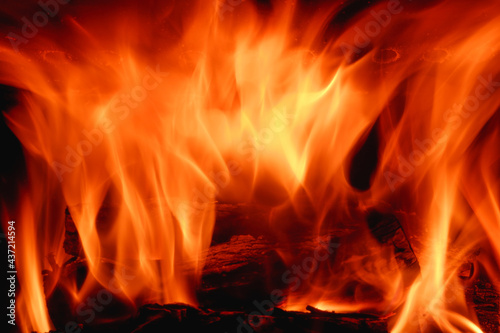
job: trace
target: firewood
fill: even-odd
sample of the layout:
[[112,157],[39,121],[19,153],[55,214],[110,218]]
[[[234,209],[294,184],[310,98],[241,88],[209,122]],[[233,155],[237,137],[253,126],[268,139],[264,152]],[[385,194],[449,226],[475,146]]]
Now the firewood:
[[412,284],[415,279],[420,273],[420,268],[418,260],[408,239],[398,219],[392,213],[382,213],[374,210],[369,213],[366,219],[370,230],[373,236],[382,244],[392,244],[394,248],[394,254],[400,268],[403,268],[404,274],[403,274],[405,285],[408,286]]
[[387,318],[381,318],[374,316],[358,314],[355,316],[347,314],[325,313],[286,311],[279,308],[274,308],[271,313],[264,314],[257,311],[215,311],[198,309],[188,305],[180,304],[173,304],[163,305],[153,304],[140,307],[132,326],[137,328],[132,333],[147,333],[167,331],[172,332],[253,332],[307,332],[311,333],[330,332],[365,332],[378,333],[387,332]]
[[[230,204],[218,203],[216,220],[212,245],[203,256],[205,260],[201,284],[196,293],[201,304],[217,309],[224,308],[240,309],[255,299],[261,297],[266,297],[275,288],[281,289],[286,287],[280,277],[287,268],[281,257],[283,253],[290,253],[299,264],[317,248],[321,239],[325,243],[333,241],[339,244],[339,260],[348,259],[350,255],[351,245],[358,241],[360,230],[366,230],[365,221],[333,224],[319,235],[303,232],[283,240],[276,238],[269,226],[270,207],[252,204]],[[397,219],[390,214],[371,213],[368,217],[369,230],[382,246],[392,247],[397,263],[404,274],[406,285],[410,285],[419,273],[418,261]],[[66,239],[64,244],[66,252],[76,255],[81,253],[79,239],[75,236],[76,228],[68,210],[66,210]],[[100,225],[110,223],[106,219],[113,214],[111,207],[105,207],[99,212],[96,223]],[[185,263],[187,271],[196,263]],[[284,214],[283,218],[296,218],[290,214]],[[367,248],[361,255],[368,254],[371,250]]]
[[[333,242],[338,245],[338,257],[331,260],[343,260],[350,252],[349,244],[354,244],[359,239],[367,236],[362,234],[364,229],[382,246],[392,247],[398,267],[406,274],[405,282],[409,286],[420,272],[418,260],[398,219],[390,213],[370,212],[365,220],[343,224],[339,223],[321,231],[321,236],[308,233],[282,240],[274,238],[268,227],[270,208],[249,204],[218,204],[216,224],[212,244],[203,255],[204,265],[201,282],[196,293],[202,309],[198,309],[184,305],[142,306],[132,322],[117,321],[114,325],[123,325],[134,328],[134,332],[142,333],[164,328],[167,324],[184,331],[194,328],[217,332],[236,330],[239,324],[238,318],[248,319],[248,314],[253,312],[253,300],[268,299],[271,290],[278,288],[286,293],[286,287],[279,279],[280,274],[288,268],[280,254],[291,250],[298,260],[311,254],[320,243]],[[289,312],[276,308],[271,316],[263,315],[257,318],[264,323],[261,328],[252,327],[255,332],[263,331],[270,332],[281,330],[293,332],[321,332],[331,330],[342,332],[361,331],[387,332],[386,319],[372,314],[338,314],[308,306],[309,313]],[[468,302],[475,309],[480,323],[485,332],[498,332],[498,293],[490,284],[480,282],[468,289],[466,294]],[[66,239],[64,244],[66,252],[74,255],[74,259],[61,267],[63,276],[69,276],[82,282],[85,277],[86,260],[77,257],[82,254],[76,229],[68,210],[66,216]],[[68,298],[58,288],[48,301],[50,315],[56,317],[55,322],[64,323],[75,310],[61,311],[61,306]],[[458,273],[462,279],[469,280],[475,271],[471,260],[463,263]],[[112,213],[108,207],[108,212],[99,212],[97,223],[104,224]],[[184,263],[187,273],[194,263]],[[92,327],[91,332],[101,328]]]
[[73,256],[80,256],[82,251],[81,244],[78,232],[74,222],[72,218],[68,208],[66,208],[65,213],[65,237],[63,247],[66,253]]
[[500,298],[499,291],[495,289],[495,286],[484,277],[480,277],[468,288],[466,290],[466,295],[467,303],[472,306],[476,314],[481,327],[485,333],[496,333],[500,332]]
[[[256,239],[263,236],[270,240],[274,238],[268,222],[271,207],[251,204],[228,204],[222,203],[216,205],[217,213],[212,242],[212,246],[230,242],[233,236],[244,235],[249,235]],[[367,222],[375,238],[384,244],[389,243],[393,245],[396,258],[402,267],[411,268],[419,272],[418,261],[400,223],[394,215],[372,212],[367,217]],[[65,211],[65,225],[66,229],[64,246],[66,253],[75,256],[81,255],[81,244],[75,224],[68,209]],[[357,224],[339,225],[323,232],[323,236],[332,235],[336,237],[342,237],[355,231],[363,221],[358,221]],[[98,227],[109,223],[109,217],[113,215],[111,207],[103,207],[99,212],[95,222]],[[299,239],[294,243],[299,243],[307,239]]]

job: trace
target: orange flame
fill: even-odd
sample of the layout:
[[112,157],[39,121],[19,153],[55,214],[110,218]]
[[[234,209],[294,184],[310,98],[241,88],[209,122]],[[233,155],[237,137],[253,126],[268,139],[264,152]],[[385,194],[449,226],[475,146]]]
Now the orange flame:
[[[152,3],[139,9],[132,5],[120,10],[105,4],[57,6],[63,20],[49,25],[30,38],[10,33],[0,49],[0,82],[21,88],[20,105],[6,115],[9,125],[24,146],[31,184],[20,202],[23,250],[19,255],[20,308],[23,331],[48,331],[51,326],[39,273],[48,254],[55,251],[55,262],[62,263],[68,258],[61,252],[65,226],[58,216],[67,204],[80,236],[90,272],[82,286],[67,284],[74,307],[111,280],[124,303],[136,305],[148,302],[197,304],[194,294],[203,266],[203,251],[210,246],[217,199],[237,202],[258,201],[276,207],[270,223],[282,241],[286,241],[294,228],[317,236],[340,223],[355,220],[359,213],[382,204],[417,216],[403,226],[424,246],[415,247],[422,274],[408,289],[404,282],[404,272],[396,263],[390,248],[378,244],[364,227],[352,238],[364,246],[353,248],[339,275],[332,277],[332,267],[322,266],[285,305],[290,309],[304,309],[307,304],[336,311],[373,311],[396,314],[390,325],[393,332],[431,331],[437,327],[446,332],[481,331],[475,316],[466,305],[463,285],[455,274],[467,255],[479,246],[487,251],[479,260],[494,284],[499,274],[500,246],[496,238],[500,229],[498,87],[500,38],[497,32],[500,7],[495,1],[480,1],[481,6],[463,1],[442,1],[431,5],[391,0],[360,10],[349,18],[341,1],[315,10],[299,2],[263,4],[250,1],[221,6],[209,1]],[[369,190],[361,191],[352,186],[348,177],[351,160],[372,130],[378,133],[378,165],[371,176]],[[134,279],[103,268],[103,259],[134,272]],[[114,208],[108,226],[100,226],[97,216],[102,205]],[[278,217],[288,207],[301,217],[295,226]],[[359,286],[350,298],[345,298],[345,290],[355,282]],[[294,263],[293,251],[281,251],[285,262]],[[47,282],[48,293],[56,286]]]

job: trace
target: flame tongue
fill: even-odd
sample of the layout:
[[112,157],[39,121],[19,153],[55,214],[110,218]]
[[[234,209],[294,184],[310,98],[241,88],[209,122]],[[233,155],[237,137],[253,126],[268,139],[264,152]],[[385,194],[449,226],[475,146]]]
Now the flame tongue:
[[[6,115],[9,125],[24,146],[30,182],[25,189],[18,219],[33,232],[23,233],[23,241],[33,243],[19,254],[22,325],[25,332],[50,330],[39,274],[42,260],[54,250],[57,264],[67,259],[61,250],[64,228],[59,213],[68,205],[79,234],[89,271],[82,285],[67,284],[75,306],[100,287],[112,282],[121,298],[136,305],[146,302],[197,304],[194,295],[203,264],[202,253],[210,244],[215,218],[215,200],[265,203],[275,208],[270,224],[277,237],[286,242],[296,230],[314,237],[357,218],[370,207],[390,205],[391,210],[408,212],[403,226],[415,246],[422,274],[409,288],[391,249],[377,241],[365,226],[359,225],[350,245],[339,251],[341,266],[322,265],[297,294],[290,293],[288,308],[304,309],[307,304],[336,311],[399,311],[391,326],[394,332],[415,332],[439,328],[445,331],[481,331],[465,302],[462,283],[455,276],[465,257],[479,246],[488,253],[480,258],[484,276],[497,277],[500,251],[496,237],[500,228],[498,149],[499,68],[495,60],[499,51],[498,21],[500,9],[494,0],[473,8],[469,3],[444,1],[432,6],[389,1],[358,12],[350,29],[332,27],[329,22],[346,11],[336,3],[300,19],[301,3],[277,4],[272,8],[246,1],[228,11],[214,11],[214,2],[198,1],[190,6],[172,3],[148,11],[127,7],[104,17],[76,3],[60,9],[80,14],[64,17],[65,33],[42,28],[19,55],[8,44],[0,47],[0,82],[21,88],[20,105]],[[347,177],[353,157],[370,133],[376,133],[377,167],[370,171],[369,189],[362,192],[352,186]],[[102,206],[111,209],[105,227],[98,224]],[[281,253],[286,263],[296,262],[293,251],[285,249]],[[124,267],[135,274],[133,282],[118,271]],[[295,213],[294,225],[278,216]],[[336,35],[323,45],[325,31]],[[335,280],[329,272],[342,271]],[[39,258],[34,265],[28,258]]]

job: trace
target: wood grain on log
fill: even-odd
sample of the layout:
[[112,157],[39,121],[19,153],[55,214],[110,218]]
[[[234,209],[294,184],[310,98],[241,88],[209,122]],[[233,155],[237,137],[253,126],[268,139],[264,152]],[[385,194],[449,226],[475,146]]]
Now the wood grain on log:
[[491,283],[485,279],[480,278],[469,288],[466,291],[466,297],[468,304],[472,306],[476,314],[481,327],[485,333],[500,333],[500,297],[499,293]]

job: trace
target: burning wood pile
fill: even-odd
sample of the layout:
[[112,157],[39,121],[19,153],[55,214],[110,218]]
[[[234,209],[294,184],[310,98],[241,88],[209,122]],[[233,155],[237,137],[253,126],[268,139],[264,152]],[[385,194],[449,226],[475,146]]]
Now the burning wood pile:
[[[321,310],[309,305],[302,311],[287,311],[280,308],[291,287],[311,277],[317,268],[307,266],[307,260],[319,262],[325,261],[342,264],[356,255],[348,245],[356,243],[356,233],[363,229],[360,223],[339,224],[316,239],[299,234],[286,244],[277,242],[271,231],[263,225],[257,229],[252,226],[268,219],[271,211],[268,207],[250,204],[217,204],[217,218],[212,243],[204,257],[204,265],[201,283],[197,292],[199,307],[179,303],[162,305],[156,304],[143,305],[135,312],[128,306],[119,302],[110,307],[111,311],[92,311],[94,303],[82,307],[82,303],[66,311],[60,311],[70,298],[63,286],[69,282],[84,281],[88,272],[87,262],[83,255],[81,243],[76,227],[68,209],[65,213],[65,252],[73,257],[60,268],[52,261],[53,270],[44,272],[46,280],[50,281],[54,271],[62,270],[56,291],[46,296],[52,321],[59,324],[61,331],[76,318],[85,332],[115,331],[146,332],[156,332],[168,329],[172,331],[197,331],[220,332],[234,330],[238,332],[266,332],[270,331],[319,332],[335,331],[344,332],[388,332],[388,319],[394,316],[394,312],[350,313],[338,313]],[[406,273],[405,286],[410,286],[420,274],[418,260],[396,215],[371,211],[365,217],[369,231],[376,241],[392,250],[399,268]],[[468,303],[476,308],[482,326],[489,332],[495,332],[499,330],[498,293],[486,282],[476,281],[467,291]],[[303,271],[294,276],[280,257],[279,252],[292,247],[298,252]],[[113,213],[113,207],[102,207],[97,215],[96,226],[105,230]],[[465,281],[473,276],[473,257],[480,253],[475,253],[461,268],[458,275]],[[96,290],[97,310],[112,302],[112,297],[102,297],[100,306],[97,301],[104,290],[111,295],[112,287],[101,286],[102,290]],[[135,278],[134,273],[124,268],[123,272],[132,282]],[[114,263],[109,259],[102,262],[110,268],[116,268]],[[271,278],[275,276],[286,277],[281,280]],[[84,323],[90,318],[89,325]],[[108,324],[110,317],[114,319]]]
[[[183,304],[143,305],[133,317],[126,306],[121,307],[124,318],[103,326],[102,322],[108,321],[110,315],[115,316],[116,305],[112,307],[113,313],[105,312],[99,313],[92,319],[93,325],[83,325],[88,330],[124,330],[128,327],[134,327],[134,332],[155,332],[161,329],[176,327],[173,331],[206,330],[213,332],[231,331],[235,323],[239,323],[237,330],[250,331],[266,331],[273,330],[323,332],[333,329],[348,332],[387,332],[387,320],[394,313],[338,313],[320,310],[310,305],[300,311],[286,311],[280,308],[290,289],[312,278],[319,264],[326,261],[337,268],[356,255],[350,245],[355,244],[362,224],[337,225],[319,237],[298,234],[285,244],[277,241],[270,230],[265,228],[256,229],[251,226],[269,219],[270,207],[248,204],[218,204],[216,224],[212,244],[204,257],[204,265],[201,284],[196,292],[200,304],[198,308]],[[69,297],[64,290],[63,284],[85,280],[88,270],[77,230],[68,209],[66,209],[64,246],[66,253],[73,257],[63,265],[57,292],[48,295],[49,314],[54,323],[67,324],[73,318],[79,318],[84,323],[89,312],[73,309],[66,312],[59,310]],[[374,212],[367,214],[369,229],[375,240],[393,252],[398,266],[407,273],[405,282],[408,287],[420,273],[418,262],[397,218],[393,215]],[[105,229],[112,213],[112,208],[104,207],[97,214],[96,227]],[[291,248],[296,252],[298,266],[288,267],[278,253]],[[115,266],[111,260],[103,260],[104,265]],[[49,282],[54,272],[46,272],[46,278]],[[54,270],[60,270],[55,263]],[[368,248],[367,253],[375,250]],[[353,285],[353,289],[361,287]]]
[[440,0],[326,1],[236,0],[214,1],[84,1],[43,0],[0,5],[5,39],[0,45],[0,93],[7,158],[22,171],[6,168],[0,176],[2,187],[2,227],[11,247],[15,232],[16,252],[9,255],[12,274],[12,325],[23,333],[76,332],[387,332],[401,333],[454,332],[499,333],[500,226],[500,34],[500,5],[497,0],[464,1]]

